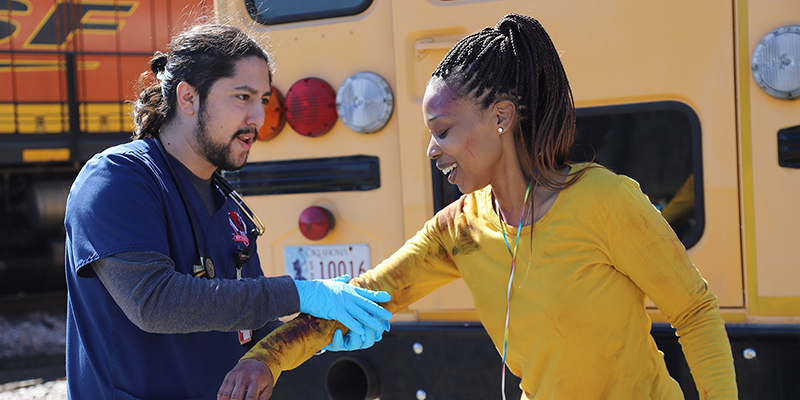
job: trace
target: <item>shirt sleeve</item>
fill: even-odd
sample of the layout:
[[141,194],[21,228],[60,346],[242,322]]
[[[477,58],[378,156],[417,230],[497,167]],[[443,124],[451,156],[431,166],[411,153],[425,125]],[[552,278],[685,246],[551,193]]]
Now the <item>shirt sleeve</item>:
[[[373,269],[352,280],[349,284],[379,291],[386,291],[392,295],[390,302],[382,304],[388,311],[393,313],[404,308],[438,288],[461,277],[450,254],[442,243],[434,218],[419,232],[394,254]],[[276,382],[282,371],[293,369],[307,360],[323,347],[331,342],[334,332],[339,329],[346,333],[346,328],[339,322],[315,318],[302,313],[299,317],[280,327],[254,346],[242,359],[256,359],[265,363],[270,369]]]
[[68,198],[65,219],[65,226],[69,243],[67,250],[72,261],[69,266],[81,277],[93,277],[93,269],[84,267],[99,259],[118,253],[144,251],[170,254],[168,230],[155,228],[168,226],[166,213],[153,210],[168,190],[157,165],[147,158],[135,152],[96,155],[84,166],[72,186]]
[[93,262],[91,266],[112,297],[128,318],[138,327],[146,332],[168,334],[208,331],[231,331],[261,328],[270,321],[299,311],[299,298],[293,281],[290,276],[249,278],[240,280],[218,279],[202,279],[175,271],[173,261],[167,256],[157,252],[122,252]]
[[614,194],[608,217],[608,238],[613,263],[618,270],[630,278],[660,309],[676,330],[701,399],[737,399],[737,390],[731,348],[716,298],[689,258],[684,247],[664,219],[632,180],[623,180]]

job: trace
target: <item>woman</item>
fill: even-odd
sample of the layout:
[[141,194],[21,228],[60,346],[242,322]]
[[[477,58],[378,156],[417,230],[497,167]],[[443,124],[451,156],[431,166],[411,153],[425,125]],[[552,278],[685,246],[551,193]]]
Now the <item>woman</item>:
[[[652,299],[676,329],[702,399],[736,399],[737,393],[731,350],[716,300],[671,229],[632,179],[615,174],[595,164],[570,164],[566,158],[573,142],[575,119],[571,91],[557,52],[543,27],[533,18],[509,14],[496,25],[465,37],[450,50],[433,74],[423,100],[423,118],[432,135],[427,152],[450,181],[467,194],[437,214],[395,254],[374,269],[353,280],[351,284],[392,293],[392,301],[383,305],[393,313],[454,279],[463,278],[471,292],[478,315],[510,370],[521,378],[524,399],[683,399],[681,389],[668,373],[663,359],[650,335],[651,322],[645,310],[646,297]],[[330,341],[341,324],[302,316],[255,346],[228,376],[220,391],[222,399],[233,391],[253,390],[267,397],[280,371],[297,366]],[[343,342],[338,333],[334,344]]]

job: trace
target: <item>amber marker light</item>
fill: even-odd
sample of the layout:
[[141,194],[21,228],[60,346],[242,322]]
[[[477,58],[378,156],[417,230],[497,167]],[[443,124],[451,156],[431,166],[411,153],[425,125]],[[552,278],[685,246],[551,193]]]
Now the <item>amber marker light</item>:
[[286,110],[284,98],[280,91],[273,86],[271,86],[271,90],[272,94],[268,103],[265,107],[265,123],[259,131],[258,134],[258,140],[270,140],[279,134],[285,125],[286,121]]

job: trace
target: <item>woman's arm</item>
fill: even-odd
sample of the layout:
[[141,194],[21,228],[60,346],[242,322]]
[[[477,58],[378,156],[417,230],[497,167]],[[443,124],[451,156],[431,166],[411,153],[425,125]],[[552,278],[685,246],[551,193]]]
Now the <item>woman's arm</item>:
[[[393,255],[373,269],[352,280],[350,284],[370,289],[390,292],[392,300],[381,305],[393,313],[404,308],[436,289],[460,277],[459,273],[437,230],[434,220],[428,222],[423,229]],[[282,371],[295,368],[311,357],[323,347],[330,343],[335,331],[340,328],[346,333],[344,326],[338,322],[315,318],[307,315],[301,315],[277,329],[253,347],[241,360],[253,359],[261,361],[268,366],[275,381]],[[251,384],[240,379],[237,384]],[[226,379],[236,372],[235,368]]]
[[633,280],[658,307],[676,329],[686,358],[701,398],[706,399],[737,399],[737,390],[731,348],[716,298],[689,258],[684,247],[667,223],[633,181],[624,180],[617,190],[608,219],[609,247],[615,267]]

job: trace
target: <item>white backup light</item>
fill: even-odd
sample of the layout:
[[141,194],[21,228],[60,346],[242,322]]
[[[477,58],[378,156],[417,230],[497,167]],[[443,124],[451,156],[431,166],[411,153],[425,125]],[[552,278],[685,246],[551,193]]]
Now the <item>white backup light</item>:
[[795,99],[800,97],[800,25],[790,25],[773,30],[764,37],[755,48],[751,63],[752,72],[756,82],[767,94],[780,99]]
[[393,110],[393,97],[391,89],[386,81],[380,76],[374,73],[365,71],[356,73],[347,78],[340,87],[336,96],[336,108],[340,119],[348,128],[361,133],[370,133],[377,132],[385,126],[390,118]]

